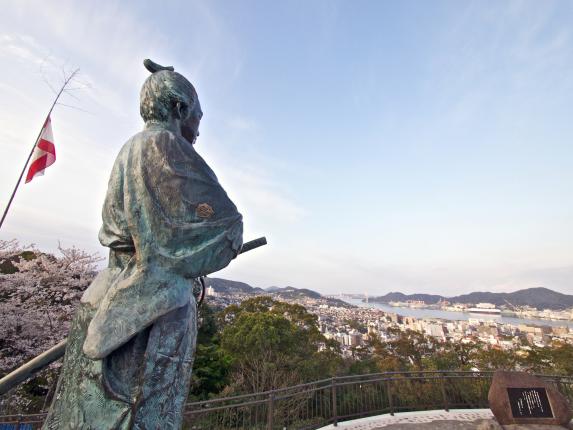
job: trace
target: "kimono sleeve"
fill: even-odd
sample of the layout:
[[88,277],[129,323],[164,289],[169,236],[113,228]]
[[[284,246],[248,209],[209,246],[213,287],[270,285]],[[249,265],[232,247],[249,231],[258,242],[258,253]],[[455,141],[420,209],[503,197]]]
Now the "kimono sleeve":
[[127,222],[135,245],[138,265],[156,265],[188,278],[202,276],[224,268],[238,253],[242,244],[242,216],[219,183],[214,173],[188,142],[168,131],[160,131],[147,134],[134,145],[129,162],[124,194]]

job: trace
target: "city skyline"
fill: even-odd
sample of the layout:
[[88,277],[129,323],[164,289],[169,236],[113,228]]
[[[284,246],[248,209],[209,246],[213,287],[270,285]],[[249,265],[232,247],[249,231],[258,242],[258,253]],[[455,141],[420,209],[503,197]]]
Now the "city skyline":
[[569,25],[573,11],[569,2],[513,1],[494,3],[440,1],[430,4],[420,1],[387,3],[367,2],[360,8],[337,1],[297,2],[174,2],[158,10],[154,3],[105,1],[97,5],[63,0],[57,7],[36,1],[10,2],[4,7],[0,39],[0,179],[0,204],[5,205],[53,96],[46,82],[57,86],[62,68],[81,67],[80,82],[89,86],[62,101],[79,109],[58,106],[51,118],[58,160],[42,177],[22,186],[0,234],[0,239],[16,238],[48,251],[72,245],[108,256],[97,240],[101,208],[112,163],[124,142],[143,127],[138,111],[139,90],[147,74],[141,63],[144,57],[173,66],[195,84],[205,113],[197,146],[245,217],[245,241],[266,235],[269,245],[239,258],[214,276],[241,281],[260,287],[291,285],[330,294],[345,292],[381,295],[391,291],[453,295],[476,291],[508,291],[541,286],[564,293],[573,294],[573,204],[571,197],[573,148],[570,95],[573,88],[573,32]]

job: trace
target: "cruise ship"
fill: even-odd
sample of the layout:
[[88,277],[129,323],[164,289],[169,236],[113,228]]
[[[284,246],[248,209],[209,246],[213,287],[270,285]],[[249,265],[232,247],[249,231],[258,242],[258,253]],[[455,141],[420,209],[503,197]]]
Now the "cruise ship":
[[501,315],[501,310],[496,308],[494,304],[486,303],[478,303],[476,306],[471,308],[467,309],[468,312],[473,313],[492,315]]

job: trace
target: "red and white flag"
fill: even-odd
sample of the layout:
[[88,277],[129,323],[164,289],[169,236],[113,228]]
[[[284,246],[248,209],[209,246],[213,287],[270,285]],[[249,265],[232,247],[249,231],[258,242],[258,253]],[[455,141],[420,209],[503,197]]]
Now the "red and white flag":
[[54,142],[51,125],[51,118],[48,116],[35,147],[27,175],[26,179],[26,183],[30,182],[34,177],[43,175],[46,168],[54,163],[56,159],[56,156]]

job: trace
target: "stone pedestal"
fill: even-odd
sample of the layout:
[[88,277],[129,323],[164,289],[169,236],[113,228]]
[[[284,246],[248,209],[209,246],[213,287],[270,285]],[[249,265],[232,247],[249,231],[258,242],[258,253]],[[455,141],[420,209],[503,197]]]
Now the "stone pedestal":
[[566,398],[551,385],[539,378],[524,372],[497,371],[494,376],[488,396],[490,408],[498,422],[502,425],[518,425],[522,424],[537,425],[552,425],[565,426],[569,424],[573,415],[571,408]]

